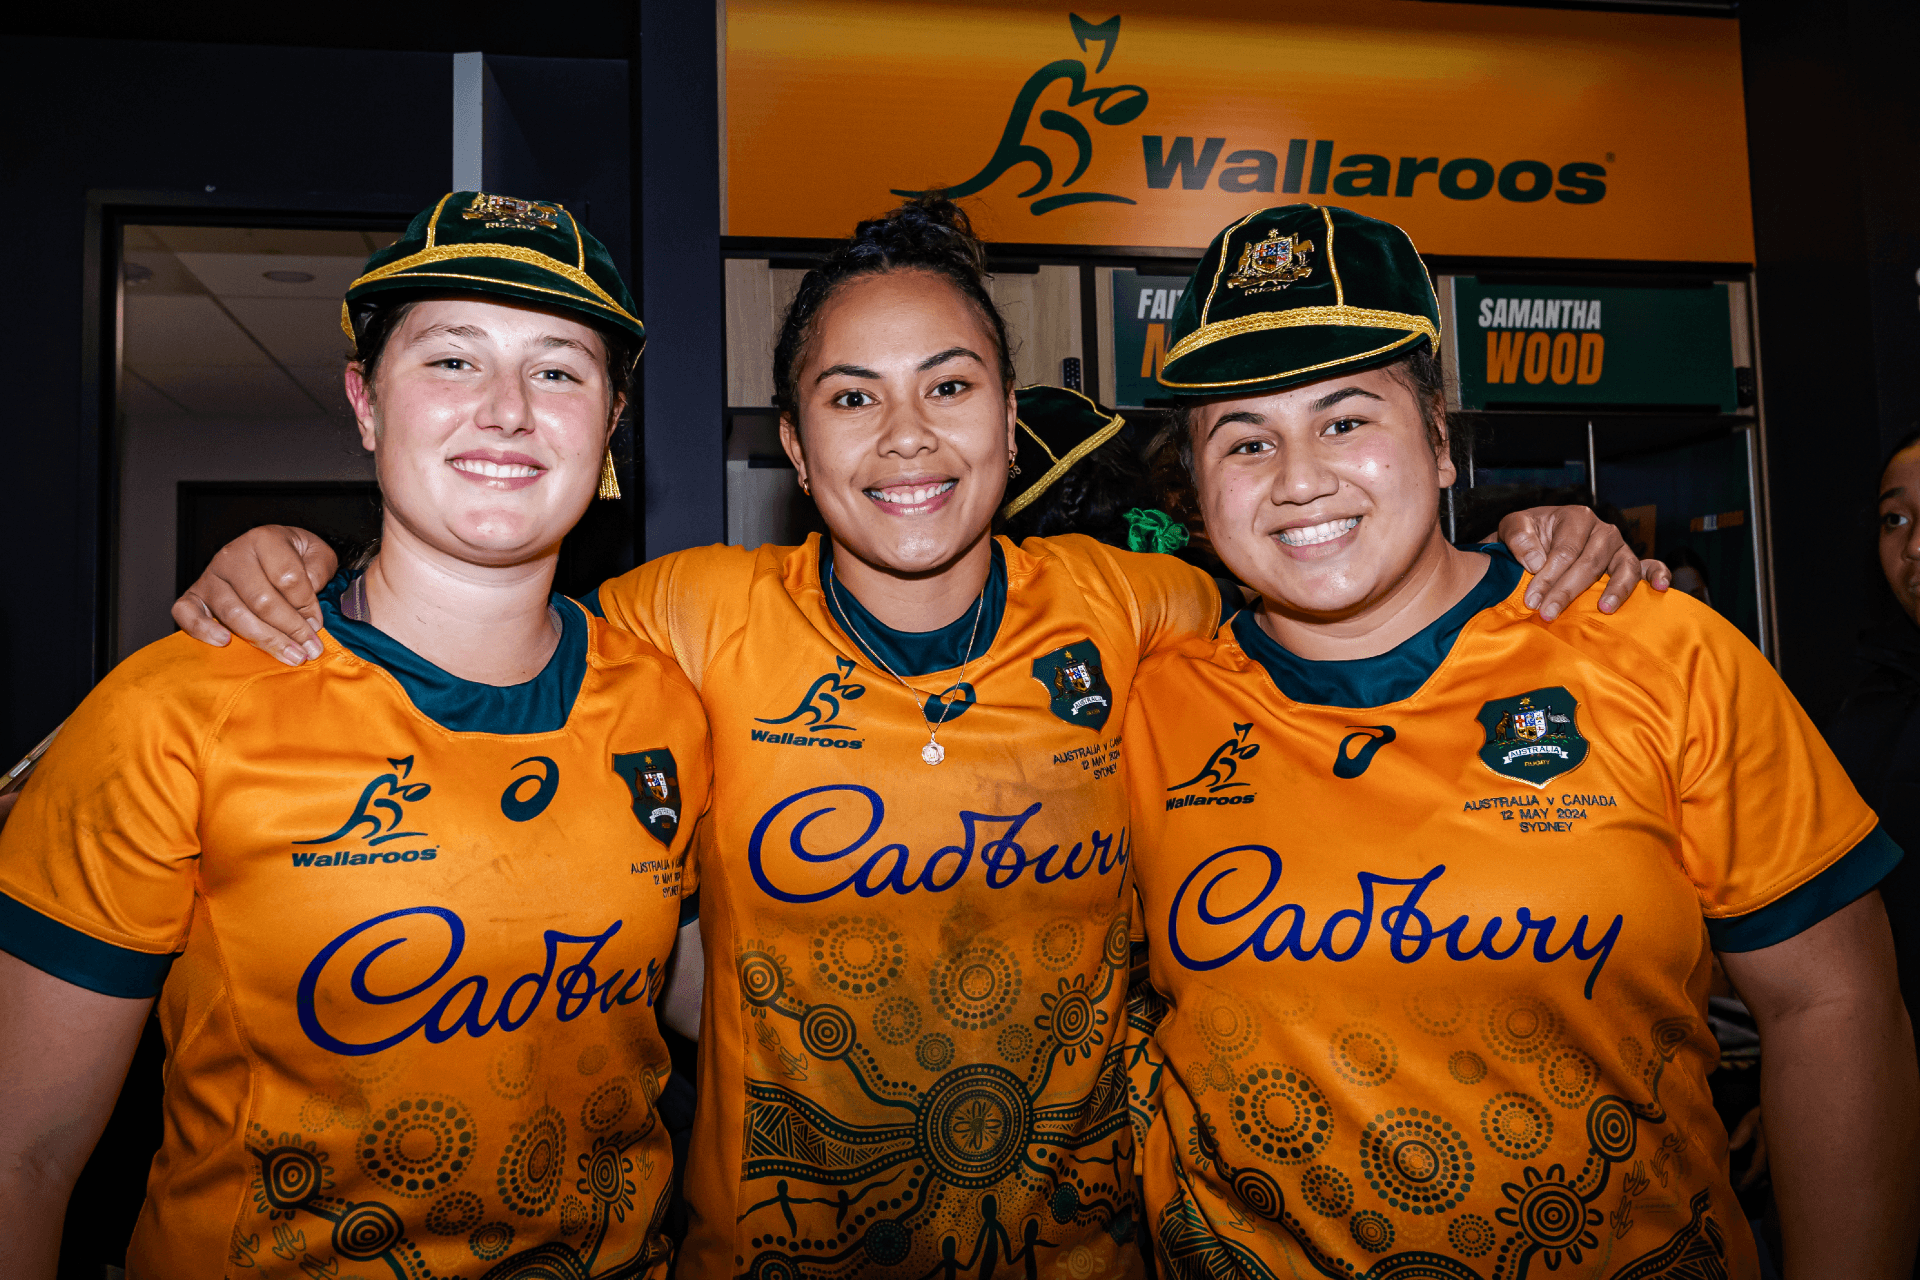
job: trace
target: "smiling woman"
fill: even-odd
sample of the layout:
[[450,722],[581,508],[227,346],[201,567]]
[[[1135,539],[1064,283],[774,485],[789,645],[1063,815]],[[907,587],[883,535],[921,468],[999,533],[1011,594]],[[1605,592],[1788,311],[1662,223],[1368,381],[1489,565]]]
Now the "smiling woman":
[[[784,443],[829,530],[797,547],[703,547],[663,557],[600,587],[594,604],[674,657],[699,690],[715,729],[715,804],[696,841],[705,973],[699,1105],[687,1179],[693,1214],[681,1274],[764,1279],[830,1270],[841,1277],[921,1277],[964,1257],[989,1272],[1023,1234],[1030,1270],[1142,1274],[1121,1041],[1129,964],[1129,831],[1119,714],[1142,656],[1211,635],[1224,611],[1213,581],[1170,556],[1125,553],[1078,535],[1013,542],[992,536],[1013,460],[1016,405],[1004,327],[985,287],[984,250],[954,203],[928,198],[864,223],[802,282],[774,356]],[[305,576],[282,536],[249,542],[176,615],[212,639],[207,607],[252,640],[274,646],[298,642],[305,624],[274,584]],[[1592,559],[1566,576],[1583,587],[1616,550],[1604,532]],[[1584,549],[1591,516],[1555,530]],[[271,626],[238,604],[263,599]]]
[[335,1256],[394,1273],[464,1273],[475,1255],[579,1275],[664,1276],[672,1249],[662,1233],[671,1151],[653,1108],[670,1070],[652,1005],[676,934],[684,858],[710,785],[706,719],[683,675],[655,649],[551,591],[560,541],[590,504],[643,331],[605,253],[561,207],[464,191],[423,213],[349,290],[347,394],[384,495],[382,542],[370,562],[324,584],[308,663],[173,637],[132,654],[79,707],[24,790],[0,843],[0,1221],[0,1274],[48,1280],[73,1179],[101,1130],[154,996],[166,1035],[165,1133],[127,1263],[131,1274],[300,1276],[336,1269]]
[[[1539,1274],[1569,1263],[1618,1275],[1758,1275],[1753,1243],[1727,1177],[1726,1138],[1705,1080],[1719,1054],[1704,1017],[1715,953],[1760,1022],[1768,1147],[1785,1222],[1785,1274],[1905,1275],[1912,1257],[1916,1070],[1877,884],[1901,857],[1773,670],[1737,630],[1680,592],[1637,597],[1615,615],[1582,598],[1549,631],[1525,608],[1534,586],[1506,548],[1454,549],[1438,522],[1439,493],[1454,479],[1436,381],[1439,305],[1404,231],[1343,209],[1296,204],[1254,213],[1216,235],[1183,299],[1163,380],[1185,400],[1178,422],[1214,550],[1261,598],[1214,638],[1143,662],[1127,720],[1139,885],[1159,1001],[1143,1001],[1130,1060],[1148,1131],[1140,1167],[1156,1242],[1170,1275],[1475,1275],[1497,1248],[1496,1276]],[[1260,266],[1275,244],[1294,249],[1285,284]]]

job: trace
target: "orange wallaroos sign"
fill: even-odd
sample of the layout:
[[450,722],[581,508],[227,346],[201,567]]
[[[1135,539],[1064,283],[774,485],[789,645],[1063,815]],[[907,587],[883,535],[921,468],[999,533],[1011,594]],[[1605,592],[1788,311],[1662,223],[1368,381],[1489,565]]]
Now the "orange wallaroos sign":
[[943,188],[965,196],[985,234],[1001,242],[1200,249],[1222,225],[1257,207],[1301,200],[1338,204],[1403,225],[1427,254],[1747,263],[1753,253],[1737,23],[1728,19],[1385,0],[1161,0],[1093,10],[1030,0],[728,0],[726,14],[727,233],[740,236],[838,238],[909,193]]

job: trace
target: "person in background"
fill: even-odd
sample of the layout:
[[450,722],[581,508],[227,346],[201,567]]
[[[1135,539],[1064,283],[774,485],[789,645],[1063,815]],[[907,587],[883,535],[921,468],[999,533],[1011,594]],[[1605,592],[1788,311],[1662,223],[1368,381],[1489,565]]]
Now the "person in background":
[[1705,561],[1699,554],[1690,548],[1683,546],[1674,548],[1669,553],[1673,587],[1711,607],[1713,603]]
[[[1182,519],[1155,504],[1160,500],[1150,470],[1129,437],[1126,418],[1076,391],[1042,384],[1021,388],[1015,393],[1018,407],[1017,454],[1000,515],[999,533],[1017,543],[1031,537],[1080,533],[1131,551],[1171,554],[1221,580],[1224,572]],[[1229,598],[1229,613],[1242,602],[1236,590]]]
[[[1877,558],[1889,590],[1881,619],[1861,633],[1857,657],[1865,671],[1826,724],[1827,736],[1856,787],[1881,816],[1890,835],[1905,847],[1920,847],[1920,625],[1920,483],[1920,432],[1899,443],[1882,469],[1877,485]],[[1902,865],[1880,886],[1892,925],[1902,987],[1910,1009],[1920,992],[1920,866]]]

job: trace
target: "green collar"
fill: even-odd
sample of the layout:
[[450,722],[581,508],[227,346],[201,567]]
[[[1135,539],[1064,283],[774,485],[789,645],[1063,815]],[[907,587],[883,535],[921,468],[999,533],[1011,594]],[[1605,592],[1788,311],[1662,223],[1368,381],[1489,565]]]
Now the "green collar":
[[449,731],[497,734],[528,734],[552,732],[565,727],[587,667],[588,625],[579,607],[556,593],[550,605],[561,621],[562,637],[544,669],[530,680],[513,686],[494,686],[463,680],[443,670],[371,624],[350,619],[341,611],[341,597],[356,578],[342,571],[320,594],[325,629],[340,645],[363,660],[385,669],[398,681],[415,708]]
[[844,634],[871,660],[901,677],[917,677],[960,668],[966,663],[970,638],[973,658],[980,658],[990,649],[1004,616],[1008,580],[1003,550],[996,539],[992,544],[992,558],[975,636],[975,610],[970,608],[948,625],[929,632],[898,631],[880,622],[842,582],[833,590],[831,541],[823,535],[820,541],[820,580],[830,613]]
[[1464,597],[1433,623],[1384,654],[1357,660],[1317,661],[1297,657],[1274,640],[1259,626],[1254,609],[1242,609],[1231,621],[1233,633],[1246,654],[1265,668],[1280,691],[1295,703],[1348,708],[1372,708],[1402,701],[1416,693],[1445,659],[1469,619],[1504,600],[1521,580],[1524,570],[1502,544],[1490,543],[1473,549],[1489,554],[1489,564],[1481,579]]

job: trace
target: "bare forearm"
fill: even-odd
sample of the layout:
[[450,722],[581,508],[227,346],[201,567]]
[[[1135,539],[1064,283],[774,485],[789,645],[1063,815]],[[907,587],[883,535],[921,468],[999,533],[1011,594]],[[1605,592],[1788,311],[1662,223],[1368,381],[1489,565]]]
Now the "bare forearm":
[[1763,1023],[1762,1104],[1777,1200],[1782,1213],[1786,1280],[1886,1280],[1909,1276],[1917,1231],[1914,1146],[1920,1130],[1914,1043],[1904,1005],[1897,998],[1866,1001],[1836,1001]]

